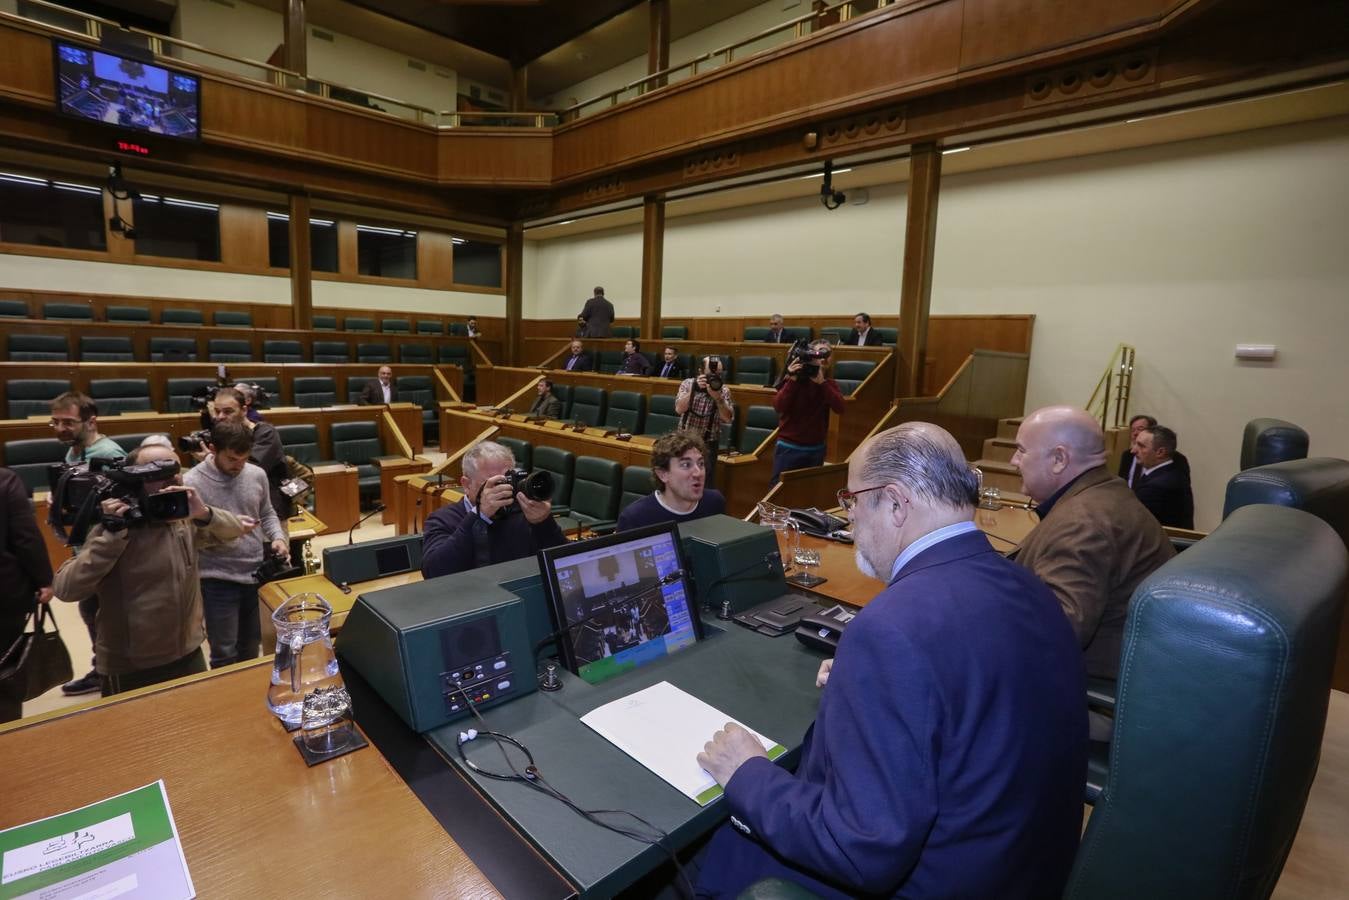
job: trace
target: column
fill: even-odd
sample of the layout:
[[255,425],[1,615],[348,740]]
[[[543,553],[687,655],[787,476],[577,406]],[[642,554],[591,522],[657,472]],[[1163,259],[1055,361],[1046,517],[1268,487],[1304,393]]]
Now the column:
[[292,327],[298,329],[312,329],[312,278],[311,235],[309,223],[311,209],[310,198],[304,194],[292,194],[289,198],[290,280],[291,285]]
[[640,335],[654,347],[661,334],[661,296],[663,273],[663,242],[665,223],[665,199],[650,194],[644,198],[643,250],[641,286]]
[[922,384],[927,342],[942,153],[935,143],[925,143],[913,147],[911,152],[899,317],[899,335],[895,373],[895,397],[917,396],[929,386]]
[[306,49],[307,33],[306,10],[304,0],[285,0],[283,42],[283,67],[303,75],[307,75],[307,53]]
[[[649,0],[648,6],[649,10],[648,75],[663,70],[669,66],[670,26],[670,0]],[[661,78],[649,84],[648,89],[653,89],[666,85],[666,78]]]
[[514,221],[507,230],[506,256],[506,335],[504,351],[507,365],[515,366],[520,356],[519,344],[522,333],[523,223]]

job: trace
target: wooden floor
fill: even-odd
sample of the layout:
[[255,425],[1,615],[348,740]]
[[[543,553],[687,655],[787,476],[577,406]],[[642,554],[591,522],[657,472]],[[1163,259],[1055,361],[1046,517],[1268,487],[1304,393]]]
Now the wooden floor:
[[1349,896],[1349,694],[1339,691],[1331,691],[1329,711],[1319,767],[1297,837],[1273,896],[1279,900],[1341,900]]

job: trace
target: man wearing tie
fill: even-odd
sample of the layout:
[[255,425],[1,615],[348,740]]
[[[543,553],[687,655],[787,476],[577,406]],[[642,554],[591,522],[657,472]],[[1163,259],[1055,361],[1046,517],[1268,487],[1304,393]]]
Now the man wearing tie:
[[775,343],[790,342],[785,333],[784,320],[781,314],[775,313],[770,318],[769,334],[764,338],[764,342]]
[[871,317],[866,313],[862,312],[857,314],[854,319],[854,327],[844,342],[847,346],[879,346],[882,342],[880,334],[871,327]]
[[592,371],[593,367],[591,355],[584,352],[582,342],[578,339],[573,339],[570,345],[570,354],[564,358],[562,368],[568,371]]
[[683,380],[684,372],[678,361],[677,354],[673,347],[665,346],[663,353],[663,360],[657,372],[657,377],[668,379]]

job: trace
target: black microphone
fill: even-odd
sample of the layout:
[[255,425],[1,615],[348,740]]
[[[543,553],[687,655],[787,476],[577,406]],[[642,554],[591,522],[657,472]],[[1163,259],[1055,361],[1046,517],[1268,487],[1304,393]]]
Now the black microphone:
[[352,545],[354,540],[354,531],[363,523],[373,516],[384,511],[385,507],[382,502],[377,502],[370,512],[361,518],[349,529],[348,542],[348,546]]
[[422,505],[422,499],[419,497],[416,501],[413,519],[413,534],[415,535],[419,533],[420,516],[420,509]]
[[679,582],[686,574],[685,569],[676,569],[659,578],[656,583],[630,596],[619,597],[607,602],[604,608],[582,619],[567,625],[555,631],[536,643],[533,652],[536,661],[539,652],[543,647],[570,631],[610,613],[616,605],[636,602],[656,593],[663,587]]

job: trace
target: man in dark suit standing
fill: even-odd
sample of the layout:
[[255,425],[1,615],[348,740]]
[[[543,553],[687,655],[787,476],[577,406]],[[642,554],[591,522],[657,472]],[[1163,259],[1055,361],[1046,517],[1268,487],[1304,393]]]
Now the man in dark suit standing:
[[1137,414],[1130,419],[1129,425],[1130,431],[1129,446],[1122,452],[1119,462],[1117,475],[1131,486],[1137,466],[1133,451],[1133,443],[1144,429],[1155,427],[1158,423],[1154,417],[1146,414]]
[[362,389],[360,397],[360,405],[380,405],[398,402],[398,391],[393,382],[393,376],[392,369],[386,365],[380,367],[377,374],[377,380],[366,383]]
[[668,379],[681,380],[685,377],[682,367],[679,363],[676,351],[673,347],[666,346],[663,351],[663,360],[654,373],[657,377]]
[[596,286],[593,296],[586,301],[578,317],[585,322],[583,337],[600,338],[606,338],[611,336],[611,328],[615,315],[614,305],[604,297],[604,288]]
[[571,342],[569,354],[563,358],[560,368],[569,371],[593,371],[594,367],[591,355],[585,352],[582,341],[574,338]]
[[764,339],[764,342],[775,343],[791,342],[785,331],[784,320],[782,314],[774,313],[770,318],[769,332]]
[[552,394],[553,383],[551,380],[544,378],[539,381],[537,388],[537,396],[527,413],[531,417],[540,417],[559,420],[562,416],[562,400]]
[[[44,542],[38,527],[28,491],[21,478],[10,469],[0,467],[0,655],[8,650],[23,632],[27,618],[39,602],[48,603],[52,597],[53,574]],[[19,719],[22,714],[22,700],[9,697],[0,690],[0,723]]]
[[834,659],[823,662],[816,681],[824,690],[814,724],[805,737],[795,774],[769,761],[757,737],[733,724],[716,733],[696,760],[724,789],[731,821],[715,834],[700,861],[699,897],[733,897],[760,877],[773,876],[796,882],[819,896],[1060,897],[1078,846],[1087,746],[1085,683],[1075,637],[1052,594],[1036,577],[998,554],[973,522],[978,483],[953,436],[930,423],[909,422],[875,436],[854,453],[839,501],[850,513],[859,568],[888,584],[848,625]]
[[1133,475],[1132,488],[1139,500],[1158,520],[1162,525],[1190,529],[1194,528],[1193,499],[1189,466],[1181,464],[1181,458],[1177,451],[1178,436],[1172,429],[1159,425],[1140,431],[1133,444],[1133,452],[1139,469]]
[[854,318],[854,326],[844,344],[848,346],[880,346],[882,342],[880,334],[871,327],[871,318],[868,313],[862,312],[857,314]]

